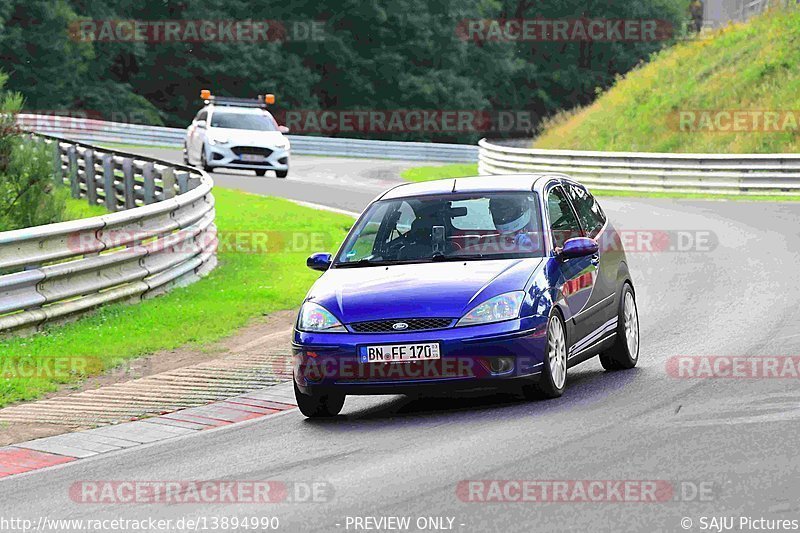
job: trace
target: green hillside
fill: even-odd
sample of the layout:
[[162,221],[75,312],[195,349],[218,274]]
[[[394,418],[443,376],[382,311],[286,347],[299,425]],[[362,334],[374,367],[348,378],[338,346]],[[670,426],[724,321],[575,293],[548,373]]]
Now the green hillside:
[[745,24],[732,25],[712,34],[711,38],[684,42],[654,55],[650,62],[631,72],[589,107],[558,116],[547,125],[534,145],[539,148],[627,151],[744,153],[783,153],[800,152],[800,10],[767,12]]

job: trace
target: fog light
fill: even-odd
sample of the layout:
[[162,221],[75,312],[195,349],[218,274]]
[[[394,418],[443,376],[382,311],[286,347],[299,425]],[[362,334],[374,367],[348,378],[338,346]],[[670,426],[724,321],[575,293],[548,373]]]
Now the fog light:
[[489,365],[490,367],[490,371],[494,374],[503,374],[511,372],[513,370],[514,366],[513,358],[509,357],[496,357],[490,359]]

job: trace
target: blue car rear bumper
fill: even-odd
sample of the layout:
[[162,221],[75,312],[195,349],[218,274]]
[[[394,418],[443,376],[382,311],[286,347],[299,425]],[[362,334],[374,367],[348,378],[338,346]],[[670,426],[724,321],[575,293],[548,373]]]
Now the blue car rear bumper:
[[[405,333],[360,334],[356,333],[310,333],[295,330],[293,342],[294,366],[294,380],[301,392],[329,390],[347,394],[388,394],[471,388],[495,387],[537,375],[542,371],[545,357],[547,317],[538,316],[485,325]],[[439,343],[441,359],[407,363],[361,363],[359,349],[368,345],[391,345],[389,344]],[[504,364],[498,364],[501,358]]]

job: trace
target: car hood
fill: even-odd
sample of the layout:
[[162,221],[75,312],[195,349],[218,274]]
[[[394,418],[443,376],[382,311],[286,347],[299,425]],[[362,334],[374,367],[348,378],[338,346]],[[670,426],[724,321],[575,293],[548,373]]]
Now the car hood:
[[528,280],[543,261],[540,257],[518,259],[416,264],[376,267],[330,269],[314,284],[307,298],[321,305],[333,313],[344,323],[349,323],[385,319],[435,318],[459,318],[475,306],[492,297],[507,292],[524,289]]
[[221,128],[209,128],[207,135],[212,139],[221,138],[229,140],[229,146],[243,146],[270,147],[280,143],[287,143],[286,139],[280,131],[263,131],[245,130]]

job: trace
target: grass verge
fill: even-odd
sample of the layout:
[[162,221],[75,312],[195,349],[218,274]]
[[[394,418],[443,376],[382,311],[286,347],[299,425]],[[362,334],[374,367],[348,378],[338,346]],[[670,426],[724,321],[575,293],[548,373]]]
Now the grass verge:
[[421,182],[452,178],[474,176],[478,175],[477,164],[450,164],[441,166],[426,166],[416,167],[405,170],[401,173],[401,177],[408,181],[417,182]]
[[94,206],[89,205],[86,199],[79,200],[72,198],[68,198],[66,201],[66,207],[64,215],[64,220],[75,220],[105,215],[109,213],[104,207],[98,205]]
[[[306,256],[315,251],[334,251],[354,221],[348,216],[302,207],[286,200],[264,197],[217,187],[214,194],[217,200],[217,224],[220,238],[219,265],[208,277],[188,287],[176,289],[166,295],[134,305],[109,305],[75,323],[52,327],[37,335],[0,341],[0,406],[19,401],[34,399],[57,389],[59,385],[77,382],[86,377],[103,371],[124,360],[185,345],[203,346],[233,333],[254,317],[298,306],[310,285],[320,275],[305,267]],[[53,365],[66,363],[71,372],[47,372]],[[32,369],[44,369],[34,377],[23,375]]]

